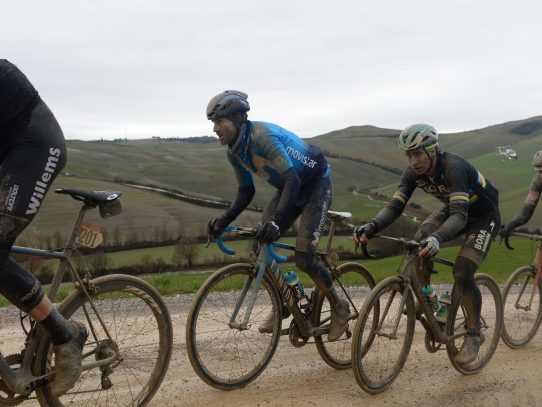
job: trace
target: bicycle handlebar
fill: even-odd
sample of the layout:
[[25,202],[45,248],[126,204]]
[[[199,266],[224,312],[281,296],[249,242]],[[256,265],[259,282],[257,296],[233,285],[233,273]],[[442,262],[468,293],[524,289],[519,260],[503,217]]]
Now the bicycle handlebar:
[[511,232],[509,235],[503,238],[506,247],[510,250],[514,250],[514,248],[509,244],[509,240],[510,236],[514,236],[527,238],[527,239],[535,241],[542,241],[542,236],[540,235],[526,233],[518,232]]
[[[232,226],[227,226],[223,231],[228,232],[242,236],[249,237],[253,237],[258,229],[254,228],[251,228]],[[279,263],[287,262],[287,257],[277,253],[274,247],[274,242],[267,244],[267,249],[270,255],[273,259]],[[225,246],[221,235],[215,239],[215,241],[220,250],[225,253],[232,256],[236,254],[235,250],[229,248]]]

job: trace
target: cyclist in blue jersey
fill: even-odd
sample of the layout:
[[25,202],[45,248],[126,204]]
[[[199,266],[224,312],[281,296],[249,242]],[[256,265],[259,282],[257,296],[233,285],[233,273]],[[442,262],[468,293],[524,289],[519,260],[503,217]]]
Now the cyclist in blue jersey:
[[66,147],[62,131],[53,114],[28,79],[15,65],[4,59],[0,59],[0,197],[0,282],[0,292],[12,303],[31,317],[50,335],[55,355],[55,378],[51,385],[52,392],[57,396],[65,393],[74,386],[81,372],[82,350],[87,337],[87,331],[83,324],[68,321],[59,313],[45,294],[39,281],[26,269],[9,257],[9,252],[17,237],[34,218],[50,186],[66,163]]
[[[327,298],[331,307],[331,320],[328,340],[335,341],[345,332],[347,326],[348,306],[341,301],[332,284],[331,276],[315,253],[325,224],[326,214],[332,200],[332,187],[329,175],[330,167],[320,149],[306,143],[293,133],[274,124],[247,120],[247,113],[250,109],[246,93],[228,89],[212,98],[207,107],[207,118],[213,122],[213,131],[217,134],[222,145],[227,145],[227,157],[234,170],[238,183],[237,195],[230,207],[221,217],[209,219],[208,230],[210,234],[216,237],[249,205],[255,193],[252,174],[256,174],[276,188],[277,192],[264,210],[262,217],[262,224],[255,238],[262,242],[272,242],[289,229],[297,218],[301,217],[296,242],[295,260],[298,268],[308,274]],[[266,333],[272,332],[273,314],[278,310],[273,310],[259,327],[259,332]],[[282,311],[283,318],[288,316],[289,310],[283,304]]]
[[[416,124],[406,128],[399,136],[399,148],[405,152],[410,166],[403,172],[400,183],[390,203],[365,225],[356,227],[353,237],[356,242],[365,243],[370,236],[384,229],[400,216],[415,189],[421,188],[445,204],[444,208],[428,217],[422,224],[416,234],[415,239],[421,242],[423,247],[419,253],[419,257],[432,257],[439,252],[440,244],[451,240],[461,234],[466,234],[453,268],[453,273],[456,286],[461,290],[467,315],[467,336],[456,358],[459,363],[464,364],[475,360],[484,337],[480,335],[480,317],[482,301],[481,294],[474,280],[474,274],[486,256],[491,244],[499,230],[500,218],[498,207],[498,191],[484,176],[465,160],[454,154],[440,151],[438,144],[438,133],[433,127],[425,124]],[[417,271],[420,284],[429,284],[432,267],[427,262],[421,262],[418,258]]]
[[514,218],[501,227],[500,235],[504,238],[508,237],[513,230],[518,227],[523,225],[529,221],[533,214],[539,201],[542,190],[542,149],[534,155],[532,163],[536,172],[531,182],[529,190],[523,206]]

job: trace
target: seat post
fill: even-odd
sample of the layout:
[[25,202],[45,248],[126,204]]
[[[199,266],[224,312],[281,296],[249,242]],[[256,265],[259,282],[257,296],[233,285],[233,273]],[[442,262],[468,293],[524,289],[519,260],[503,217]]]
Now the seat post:
[[325,250],[326,253],[329,253],[331,246],[332,241],[335,231],[336,228],[336,224],[335,220],[331,219],[331,223],[328,235],[328,237]]
[[80,209],[72,230],[68,239],[66,243],[66,248],[69,250],[75,250],[75,241],[81,225],[87,211],[94,207],[85,203]]

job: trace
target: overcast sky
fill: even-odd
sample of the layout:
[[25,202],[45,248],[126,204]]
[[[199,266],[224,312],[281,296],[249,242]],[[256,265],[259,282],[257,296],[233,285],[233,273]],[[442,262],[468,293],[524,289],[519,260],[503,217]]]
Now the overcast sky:
[[284,1],[128,0],[39,0],[0,1],[0,56],[20,66],[52,109],[69,139],[168,136],[176,137],[210,135],[212,127],[204,115],[207,101],[224,89],[238,89],[249,93],[250,119],[273,122],[306,138],[354,125],[370,125],[399,129],[416,122],[429,122],[441,132],[467,130],[542,114],[542,5],[541,1],[457,0],[390,0]]

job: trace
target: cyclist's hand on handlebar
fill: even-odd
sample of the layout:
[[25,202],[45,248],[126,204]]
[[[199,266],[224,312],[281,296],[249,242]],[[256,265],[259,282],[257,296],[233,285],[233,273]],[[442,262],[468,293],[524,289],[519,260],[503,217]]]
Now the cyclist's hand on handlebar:
[[499,232],[501,238],[505,239],[509,237],[514,228],[510,223],[502,225],[501,226]]
[[428,236],[420,242],[421,245],[418,256],[423,257],[432,257],[439,253],[440,247],[440,243],[436,237],[432,236]]
[[211,236],[216,239],[218,237],[223,233],[224,229],[227,225],[222,223],[222,219],[214,217],[210,219],[209,220],[207,224],[207,234]]
[[275,221],[271,220],[266,222],[261,226],[258,229],[255,235],[255,239],[263,243],[270,243],[276,240],[280,237],[280,229],[278,225]]
[[366,244],[368,242],[368,238],[376,232],[376,228],[374,224],[375,223],[370,222],[366,224],[358,226],[354,229],[353,236],[353,240],[357,242],[362,244]]

